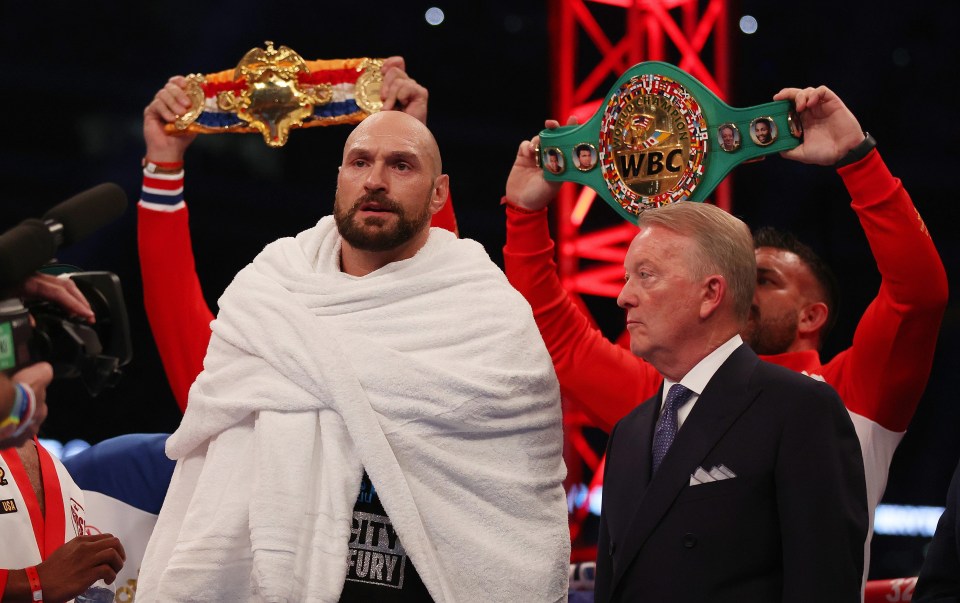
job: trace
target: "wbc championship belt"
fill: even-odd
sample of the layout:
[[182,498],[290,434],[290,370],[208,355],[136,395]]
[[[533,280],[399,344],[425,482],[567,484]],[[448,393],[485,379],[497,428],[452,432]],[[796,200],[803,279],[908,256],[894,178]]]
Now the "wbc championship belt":
[[674,66],[663,62],[642,62],[629,69],[614,85],[596,113],[585,124],[542,130],[537,158],[547,180],[575,182],[590,187],[627,220],[635,222],[641,211],[681,200],[704,201],[735,165],[799,146],[802,138],[802,126],[789,101],[777,101],[746,108],[730,107],[696,79]]
[[382,59],[364,58],[307,61],[285,45],[275,50],[271,41],[266,41],[266,49],[254,48],[246,53],[236,68],[206,75],[196,74],[188,77],[186,91],[191,101],[191,108],[166,127],[167,132],[217,133],[226,132],[240,133],[260,132],[269,146],[280,147],[286,143],[291,129],[339,124],[355,124],[381,109],[380,91]]

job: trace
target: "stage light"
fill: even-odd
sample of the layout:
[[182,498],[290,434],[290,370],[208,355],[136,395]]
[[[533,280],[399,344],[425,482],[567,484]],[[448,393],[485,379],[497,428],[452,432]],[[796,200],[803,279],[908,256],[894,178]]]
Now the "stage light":
[[739,20],[739,25],[742,32],[746,34],[755,34],[758,28],[758,23],[755,17],[749,15],[745,15]]
[[[938,521],[944,511],[944,507],[911,506],[886,504],[881,504],[876,508],[874,527],[875,534],[886,536],[932,537]],[[568,507],[570,514],[587,504],[591,514],[600,516],[602,500],[602,486],[598,485],[591,488],[586,483],[572,485],[568,493]]]
[[63,446],[63,448],[60,459],[65,459],[86,449],[91,447],[91,444],[82,439],[73,439],[68,441]]
[[893,51],[892,58],[893,63],[898,67],[906,67],[911,63],[911,58],[909,50],[901,47],[902,48],[897,48]]
[[437,7],[431,7],[426,11],[425,16],[425,20],[431,25],[437,26],[441,24],[444,20],[445,16],[443,10]]
[[74,439],[64,443],[57,440],[42,438],[38,438],[42,446],[53,456],[63,459],[73,455],[92,446],[88,442],[78,439]]
[[932,537],[936,528],[938,520],[944,511],[944,507],[894,505],[882,504],[877,507],[875,516],[874,531],[877,535]]

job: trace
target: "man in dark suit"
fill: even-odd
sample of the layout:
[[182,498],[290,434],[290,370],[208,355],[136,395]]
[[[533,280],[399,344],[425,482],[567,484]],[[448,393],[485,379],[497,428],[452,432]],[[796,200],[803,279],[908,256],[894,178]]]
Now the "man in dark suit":
[[709,204],[680,202],[640,214],[639,231],[625,258],[626,282],[617,303],[626,310],[632,352],[652,364],[666,379],[660,391],[616,424],[608,443],[597,565],[596,601],[690,602],[859,601],[867,518],[864,472],[858,440],[847,412],[833,389],[818,380],[759,360],[738,335],[747,318],[757,278],[752,239],[746,224]]
[[960,463],[956,468],[948,490],[945,511],[940,519],[919,574],[912,600],[916,603],[949,603],[960,601],[960,536],[960,519]]

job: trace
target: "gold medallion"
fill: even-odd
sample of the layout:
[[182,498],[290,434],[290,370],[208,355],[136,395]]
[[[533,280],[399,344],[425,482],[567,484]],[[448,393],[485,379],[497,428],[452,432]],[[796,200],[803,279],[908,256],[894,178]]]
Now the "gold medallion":
[[380,90],[383,78],[381,71],[384,61],[380,59],[371,59],[367,58],[355,69],[362,73],[357,80],[355,91],[355,100],[360,109],[370,114],[381,111],[383,103],[380,96]]
[[794,108],[791,108],[787,116],[788,125],[790,134],[795,138],[802,140],[803,136],[803,126],[798,114]]
[[543,150],[540,160],[541,164],[552,173],[556,175],[562,174],[566,168],[566,163],[563,151],[557,147],[546,147]]
[[202,74],[194,74],[187,77],[187,83],[185,91],[191,103],[190,109],[186,112],[178,116],[174,123],[177,130],[184,130],[197,119],[204,109],[204,105],[205,95],[202,86],[205,79]]
[[330,89],[310,90],[301,89],[298,79],[301,74],[307,75],[310,71],[305,62],[296,52],[285,46],[274,50],[272,41],[266,41],[267,49],[253,48],[243,57],[234,72],[234,81],[246,81],[246,87],[238,94],[228,91],[221,92],[217,98],[219,108],[236,113],[238,117],[260,132],[269,146],[278,147],[286,143],[291,128],[297,127],[313,114],[314,106],[329,103],[332,97]]
[[762,147],[772,145],[778,138],[778,130],[774,121],[771,116],[761,116],[753,119],[750,124],[750,135],[753,142]]
[[661,75],[646,74],[629,80],[609,99],[600,131],[600,163],[606,183],[614,197],[623,208],[634,215],[646,208],[655,207],[689,197],[702,176],[707,134],[706,122],[696,101],[680,83]]
[[573,150],[574,154],[574,163],[580,172],[588,172],[596,167],[598,154],[595,145],[584,142],[576,145]]
[[739,129],[735,123],[727,122],[720,125],[717,129],[717,138],[721,150],[728,152],[733,152],[739,149],[741,145],[741,138]]

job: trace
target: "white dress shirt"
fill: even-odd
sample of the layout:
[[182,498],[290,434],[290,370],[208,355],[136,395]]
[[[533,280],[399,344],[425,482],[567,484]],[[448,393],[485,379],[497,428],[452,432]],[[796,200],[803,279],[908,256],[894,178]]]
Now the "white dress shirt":
[[[677,412],[678,420],[677,427],[681,427],[710,380],[719,368],[727,359],[743,342],[739,334],[735,334],[732,338],[721,345],[695,365],[687,374],[682,377],[679,383],[693,392],[689,400],[679,407]],[[676,383],[664,377],[663,393],[661,400],[661,413],[670,387]]]

